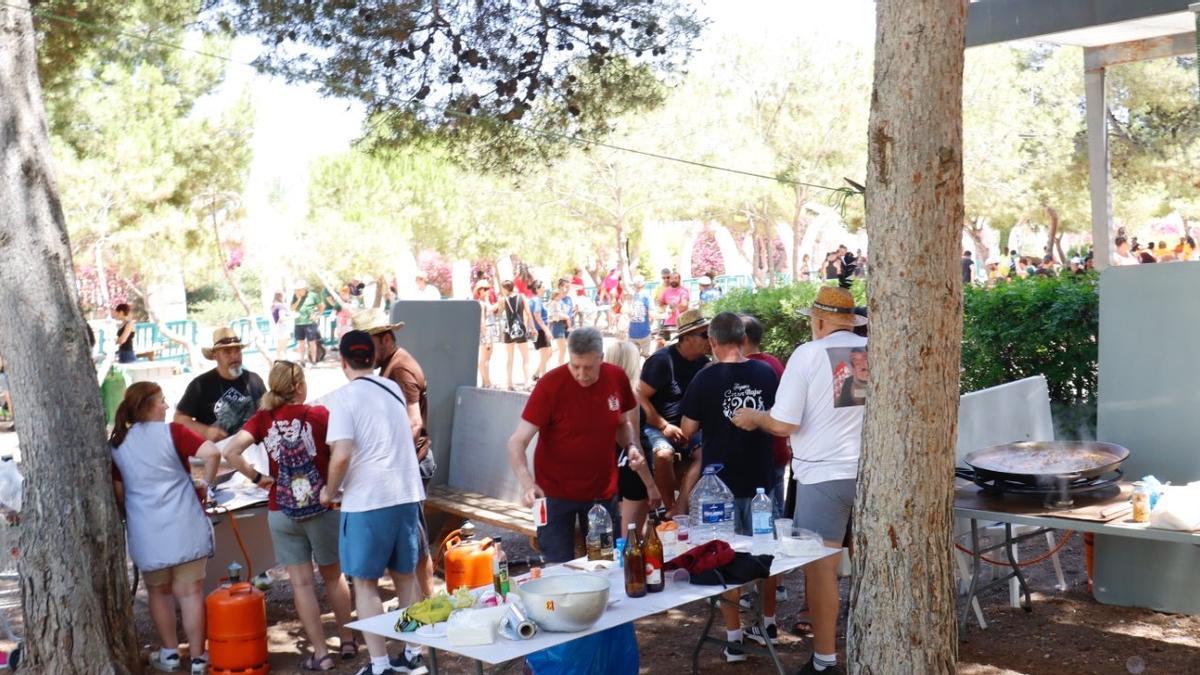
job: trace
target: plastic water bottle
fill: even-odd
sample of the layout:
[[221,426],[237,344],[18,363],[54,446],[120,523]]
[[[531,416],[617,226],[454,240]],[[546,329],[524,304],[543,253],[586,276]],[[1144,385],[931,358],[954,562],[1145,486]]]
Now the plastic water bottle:
[[693,490],[690,499],[691,532],[690,536],[695,546],[716,539],[732,542],[735,531],[733,516],[734,512],[734,495],[728,487],[717,475],[724,466],[720,464],[711,464],[704,468],[702,476]]
[[614,557],[613,552],[613,525],[612,520],[608,512],[601,503],[597,502],[588,512],[588,533],[586,538],[587,550],[587,556],[589,560],[607,560],[612,561]]
[[767,554],[772,553],[774,548],[773,515],[773,504],[771,498],[765,494],[765,488],[759,487],[751,503],[752,527],[752,551],[756,554]]

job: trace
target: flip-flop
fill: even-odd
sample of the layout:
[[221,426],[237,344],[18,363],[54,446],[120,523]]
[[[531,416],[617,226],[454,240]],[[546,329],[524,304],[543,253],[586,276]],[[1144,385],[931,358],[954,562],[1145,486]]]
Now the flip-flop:
[[[333,654],[328,653],[320,659],[316,659],[314,655],[309,655],[299,663],[300,667],[303,671],[317,672],[327,672],[335,669],[336,665]],[[327,667],[322,667],[326,665],[327,663]]]
[[359,647],[358,643],[354,639],[347,641],[342,641],[339,648],[339,654],[343,660],[353,660],[357,655]]

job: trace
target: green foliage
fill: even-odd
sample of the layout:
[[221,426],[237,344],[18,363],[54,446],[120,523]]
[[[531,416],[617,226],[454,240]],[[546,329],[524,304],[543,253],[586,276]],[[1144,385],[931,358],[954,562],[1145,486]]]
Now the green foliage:
[[[705,308],[705,313],[710,316],[726,311],[752,315],[763,324],[764,332],[762,351],[772,354],[783,361],[787,360],[796,346],[811,339],[811,327],[808,318],[799,314],[799,310],[810,307],[821,285],[802,281],[801,283],[756,289],[736,289]],[[857,305],[866,305],[866,284],[860,281],[853,284],[851,291]]]

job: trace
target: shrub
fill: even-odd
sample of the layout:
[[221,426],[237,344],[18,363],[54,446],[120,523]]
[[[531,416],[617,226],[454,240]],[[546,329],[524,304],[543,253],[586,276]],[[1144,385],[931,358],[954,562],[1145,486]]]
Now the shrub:
[[[810,282],[801,282],[793,284],[757,289],[735,289],[705,308],[705,312],[711,316],[724,311],[749,314],[757,318],[765,326],[762,350],[786,361],[796,346],[811,339],[811,330],[808,318],[799,314],[799,310],[810,306],[820,285]],[[855,282],[851,289],[857,304],[865,304],[866,285],[861,282]]]
[[725,266],[723,256],[714,233],[710,229],[705,229],[697,237],[693,245],[690,260],[690,276],[695,277],[706,275],[720,275],[725,273]]

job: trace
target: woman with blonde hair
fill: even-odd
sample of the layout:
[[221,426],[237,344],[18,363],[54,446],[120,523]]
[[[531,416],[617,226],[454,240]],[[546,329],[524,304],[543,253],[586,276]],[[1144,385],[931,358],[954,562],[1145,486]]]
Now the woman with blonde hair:
[[[653,478],[649,463],[643,460],[635,465],[627,460],[623,455],[623,449],[617,447],[618,461],[618,492],[620,496],[621,532],[625,531],[630,523],[634,524],[641,530],[652,503],[661,503],[661,497]],[[640,378],[641,355],[637,345],[629,341],[618,341],[610,344],[605,350],[604,361],[622,368],[636,391],[636,384]]]
[[[307,388],[303,370],[299,364],[287,361],[276,361],[269,374],[269,389],[262,397],[259,410],[228,443],[223,454],[228,463],[258,486],[268,490],[268,524],[277,561],[286,567],[292,587],[295,607],[314,652],[299,663],[302,670],[327,672],[337,666],[327,647],[314,585],[313,563],[317,565],[333,608],[341,639],[340,656],[347,660],[354,658],[359,650],[352,631],[344,627],[350,621],[351,603],[348,586],[341,572],[338,553],[339,519],[338,513],[320,504],[319,494],[327,479],[330,450],[325,440],[329,413],[323,406],[306,406]],[[263,475],[251,466],[242,455],[254,443],[264,443],[269,464],[268,475]]]
[[201,675],[206,672],[204,584],[207,560],[214,552],[213,530],[196,489],[191,476],[190,457],[203,460],[205,482],[212,483],[219,467],[220,453],[214,445],[182,425],[165,422],[167,406],[160,386],[146,381],[131,384],[115,413],[114,427],[109,440],[112,449],[114,493],[126,516],[127,540],[130,556],[144,577],[148,591],[150,613],[162,647],[150,654],[150,666],[163,671],[175,671],[181,667],[175,610],[178,601],[191,657],[191,673]]

